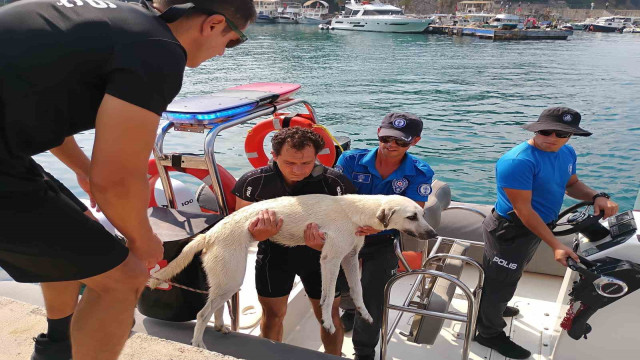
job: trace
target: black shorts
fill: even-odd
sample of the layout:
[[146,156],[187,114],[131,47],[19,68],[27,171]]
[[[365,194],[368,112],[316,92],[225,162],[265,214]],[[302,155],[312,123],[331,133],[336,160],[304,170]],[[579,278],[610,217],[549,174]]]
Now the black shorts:
[[55,183],[50,180],[45,180],[46,187],[30,191],[0,192],[0,266],[17,282],[50,282],[80,280],[101,274],[115,268],[127,258],[129,249],[100,224],[86,216],[78,206],[63,194]]
[[[299,276],[309,298],[317,300],[321,299],[322,289],[320,258],[321,253],[307,246],[286,247],[267,240],[259,243],[255,271],[255,280],[257,292],[259,296],[271,298],[281,297],[289,295],[293,287],[295,276]],[[340,292],[336,290],[336,297],[340,296]]]

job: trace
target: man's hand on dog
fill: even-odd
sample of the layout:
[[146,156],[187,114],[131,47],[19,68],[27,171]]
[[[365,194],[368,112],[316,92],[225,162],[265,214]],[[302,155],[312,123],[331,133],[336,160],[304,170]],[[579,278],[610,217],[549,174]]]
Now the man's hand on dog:
[[273,236],[279,232],[283,224],[283,219],[277,217],[274,210],[265,209],[260,211],[258,215],[249,225],[248,229],[251,234],[256,241],[263,241]]
[[325,239],[325,233],[320,232],[318,225],[315,223],[309,223],[306,227],[304,233],[305,244],[310,247],[321,252],[324,245]]
[[358,236],[366,236],[378,233],[381,231],[370,226],[361,226],[360,228],[359,226],[355,234]]

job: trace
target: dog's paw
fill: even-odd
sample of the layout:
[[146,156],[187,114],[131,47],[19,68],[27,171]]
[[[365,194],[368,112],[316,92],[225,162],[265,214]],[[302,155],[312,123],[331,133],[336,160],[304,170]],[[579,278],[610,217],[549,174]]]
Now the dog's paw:
[[336,329],[333,323],[333,321],[329,320],[331,321],[323,321],[323,325],[322,325],[325,330],[331,334],[334,334]]
[[195,337],[192,341],[192,346],[204,349],[207,349],[202,338],[198,339],[195,339]]
[[374,323],[373,322],[373,320],[370,314],[366,310],[364,311],[359,311],[362,318],[370,324]]
[[214,330],[215,330],[223,334],[227,334],[231,332],[231,328],[228,326],[224,324],[219,326],[218,325],[214,326]]

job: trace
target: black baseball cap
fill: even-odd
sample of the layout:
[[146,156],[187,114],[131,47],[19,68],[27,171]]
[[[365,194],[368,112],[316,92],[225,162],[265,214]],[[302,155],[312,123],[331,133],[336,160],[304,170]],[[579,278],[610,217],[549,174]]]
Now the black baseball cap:
[[540,115],[537,121],[532,123],[526,124],[522,126],[525,129],[534,132],[542,130],[555,130],[569,132],[577,136],[590,136],[592,133],[579,127],[581,116],[579,112],[570,108],[564,107],[553,107],[544,110]]
[[415,115],[409,113],[397,112],[391,112],[386,115],[382,121],[378,135],[379,136],[391,136],[399,138],[409,142],[415,138],[420,137],[423,127],[423,122]]

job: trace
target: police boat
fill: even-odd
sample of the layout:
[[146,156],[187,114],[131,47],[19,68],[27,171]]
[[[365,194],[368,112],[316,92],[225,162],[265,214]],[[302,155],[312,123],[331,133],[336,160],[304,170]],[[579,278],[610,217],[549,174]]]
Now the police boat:
[[[510,306],[519,307],[520,315],[510,319],[506,331],[514,341],[532,352],[535,359],[601,359],[613,354],[619,359],[638,358],[640,288],[640,198],[633,210],[623,212],[605,221],[590,212],[590,203],[581,203],[562,211],[555,233],[564,243],[574,247],[582,260],[566,268],[555,262],[551,250],[543,243],[526,269]],[[306,100],[293,98],[300,85],[261,83],[230,88],[208,95],[175,100],[168,108],[158,132],[152,158],[149,163],[150,199],[149,217],[155,232],[164,240],[165,257],[151,273],[167,265],[196,234],[206,231],[236,207],[230,192],[236,178],[220,164],[231,154],[225,153],[219,164],[215,145],[228,141],[231,147],[250,130],[244,153],[252,167],[262,166],[268,160],[262,144],[270,132],[286,126],[306,126],[321,134],[328,145],[318,158],[330,167],[340,153],[352,145],[347,137],[334,136],[317,122],[315,110]],[[397,238],[395,244],[401,270],[387,285],[383,330],[377,353],[379,359],[505,359],[498,354],[472,341],[483,282],[481,224],[493,206],[452,201],[449,185],[435,179],[431,196],[425,207],[425,217],[440,235],[436,240],[421,241],[404,234]],[[212,357],[255,359],[330,359],[338,357],[322,353],[319,328],[301,284],[296,282],[290,296],[284,325],[283,344],[259,338],[260,309],[252,276],[256,253],[255,243],[249,253],[247,272],[242,290],[229,301],[226,321],[234,331],[226,336],[207,328],[203,337]],[[196,257],[193,263],[160,290],[146,289],[140,299],[133,331],[186,344],[190,343],[197,313],[206,301],[206,280]],[[40,306],[43,302],[38,285],[1,281],[0,296]],[[204,135],[203,149],[192,152],[165,151],[165,147],[182,147],[191,137]],[[25,332],[14,331],[19,324],[3,324],[2,329],[13,336],[31,337],[41,329]],[[344,357],[353,358],[351,333],[347,333],[343,347]],[[109,223],[100,213],[95,213],[107,228]]]

